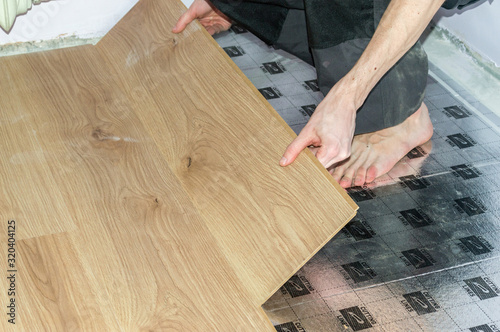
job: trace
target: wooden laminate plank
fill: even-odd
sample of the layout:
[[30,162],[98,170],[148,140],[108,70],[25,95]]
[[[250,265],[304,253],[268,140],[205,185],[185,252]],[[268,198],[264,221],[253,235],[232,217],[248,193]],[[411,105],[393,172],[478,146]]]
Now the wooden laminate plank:
[[0,79],[0,87],[2,91],[0,118],[0,148],[2,158],[0,162],[0,212],[4,220],[15,217],[26,222],[25,226],[17,232],[17,238],[21,239],[67,231],[75,229],[73,217],[62,202],[62,198],[60,192],[50,184],[55,181],[46,164],[56,156],[43,150],[38,143],[38,134],[31,124],[32,118],[29,109],[22,108],[14,102],[18,98],[26,98],[27,95],[17,96],[18,91],[9,84],[9,71],[5,62],[1,74],[8,79]]
[[[354,215],[356,206],[307,150],[292,167],[282,168],[276,163],[291,138],[291,131],[203,29],[193,23],[183,35],[173,37],[170,28],[184,8],[178,1],[142,0],[96,47],[86,46],[0,59],[3,78],[0,88],[10,93],[0,95],[0,105],[8,105],[0,117],[0,159],[18,161],[15,166],[4,164],[0,165],[0,192],[6,195],[0,202],[0,220],[16,219],[20,229],[18,243],[19,324],[15,327],[2,320],[1,329],[63,331],[70,330],[273,331],[272,326],[259,306]],[[8,240],[4,233],[0,237],[2,245]],[[0,267],[7,270],[4,259]],[[3,282],[0,291],[7,291]]]
[[[283,169],[277,163],[291,138],[289,128],[208,34],[197,23],[190,26],[183,35],[177,36],[170,31],[181,10],[178,1],[141,1],[97,46],[99,50],[125,79],[137,113],[209,225],[244,284],[253,288],[251,292],[261,304],[346,222],[353,217],[355,205],[325,170],[317,167],[317,159],[302,154],[293,166]],[[275,257],[270,261],[267,256],[272,252]],[[233,234],[237,234],[243,241],[234,239]]]
[[[23,315],[19,325],[28,331],[43,328],[65,331],[69,323],[81,330],[93,330],[71,318],[80,311],[63,299],[70,296],[75,298],[75,303],[92,301],[99,294],[100,307],[111,308],[107,322],[115,319],[123,330],[171,329],[183,331],[239,329],[244,326],[266,331],[270,326],[266,316],[239,296],[247,291],[233,280],[237,280],[201,218],[157,149],[127,104],[115,102],[129,98],[119,89],[115,89],[115,81],[94,49],[74,49],[10,59],[20,70],[45,79],[24,80],[12,83],[20,93],[12,97],[18,105],[29,108],[30,100],[36,100],[36,105],[31,105],[34,129],[39,133],[39,143],[43,150],[57,155],[60,162],[49,164],[56,178],[53,185],[63,191],[67,206],[73,206],[79,230],[71,234],[75,253],[74,262],[86,267],[91,287],[84,293],[74,292],[61,276],[81,276],[81,269],[61,262],[53,264],[54,273],[50,274],[31,265],[33,261],[60,261],[59,252],[68,252],[67,246],[45,238],[35,249],[19,251],[27,259],[20,262],[19,270],[31,277],[22,279],[18,282],[36,286],[20,296],[19,302],[29,308],[23,312],[35,312],[42,307],[40,303],[50,303],[53,308],[45,313],[44,320],[36,315]],[[45,291],[36,292],[39,278],[46,284],[53,284],[63,294],[49,297]],[[31,99],[21,97],[29,91]],[[61,167],[68,172],[58,172]]]
[[45,236],[18,241],[19,270],[17,281],[19,288],[17,297],[19,317],[16,323],[17,327],[25,330],[36,331],[71,331],[82,330],[86,331],[109,330],[121,330],[110,307],[104,302],[99,301],[99,295],[100,289],[91,284],[93,278],[90,270],[84,268],[83,263],[78,256],[78,250],[73,244],[70,234],[66,233]]

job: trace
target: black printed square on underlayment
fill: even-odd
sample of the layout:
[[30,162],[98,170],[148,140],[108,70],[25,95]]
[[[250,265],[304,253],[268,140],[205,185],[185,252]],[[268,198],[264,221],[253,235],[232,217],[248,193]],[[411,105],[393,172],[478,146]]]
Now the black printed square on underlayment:
[[426,154],[420,147],[416,147],[409,151],[406,156],[410,159],[413,159],[422,157],[426,155]]
[[468,237],[460,238],[459,240],[469,251],[475,255],[479,255],[491,252],[491,251],[477,236],[473,235]]
[[311,91],[315,92],[320,91],[318,83],[319,82],[315,79],[313,80],[304,81],[304,83],[308,86]]
[[309,105],[307,105],[301,106],[301,108],[310,118],[314,112],[317,106],[313,104]]
[[417,291],[419,292],[408,293],[410,294],[404,294],[403,296],[408,303],[418,315],[421,315],[436,312],[436,310],[428,300],[423,294],[421,291]]
[[461,209],[469,216],[472,216],[481,214],[485,213],[485,209],[476,202],[470,197],[467,197],[463,198],[454,200],[455,202],[459,207]]
[[272,75],[282,73],[284,72],[284,68],[277,62],[267,62],[269,63],[264,63],[262,64],[267,72]]
[[484,279],[480,277],[475,277],[477,278],[473,278],[465,280],[464,281],[468,287],[473,291],[476,296],[478,296],[480,300],[483,300],[495,297],[499,296],[498,295],[485,281]]
[[405,210],[399,212],[406,222],[412,226],[412,228],[417,228],[427,226],[433,223],[432,222],[423,212],[420,212],[416,209],[408,209],[410,210]]
[[352,307],[340,310],[341,314],[345,320],[354,331],[358,331],[372,327],[372,325],[366,317],[362,312],[358,306],[354,306],[356,307]]
[[231,46],[227,47],[224,47],[223,49],[227,54],[230,57],[235,57],[244,55],[245,53],[241,47],[235,46]]
[[347,191],[351,198],[355,200],[356,202],[360,202],[368,200],[371,200],[377,196],[370,190],[368,189],[363,189],[360,187],[353,187],[348,189],[347,190]]
[[470,328],[469,327],[469,331],[474,332],[494,332],[489,325],[485,324],[483,325],[478,326]]
[[408,175],[410,176],[405,176],[398,178],[403,182],[401,183],[412,191],[417,190],[424,189],[428,187],[428,182],[422,178],[418,178],[413,175]]
[[347,272],[350,278],[356,283],[362,282],[373,279],[372,275],[371,274],[361,263],[362,262],[355,262],[347,264],[341,265],[343,269]]
[[289,322],[274,326],[277,332],[299,332],[294,323],[292,322]]
[[452,166],[451,169],[459,176],[463,179],[465,180],[479,177],[480,176],[480,172],[479,172],[475,169],[465,164],[461,164],[461,165]]
[[470,113],[464,108],[459,106],[451,106],[447,107],[444,107],[446,113],[455,118],[456,119],[460,119],[469,117]]
[[423,253],[420,249],[416,248],[417,249],[413,249],[401,252],[406,259],[417,269],[433,266],[434,264],[428,256]]
[[283,286],[290,295],[293,298],[305,295],[310,294],[310,292],[299,277],[297,275],[293,275]]
[[373,237],[372,232],[367,229],[363,223],[359,220],[353,220],[345,226],[346,231],[352,236],[353,236],[356,241],[372,238]]
[[456,146],[460,149],[468,148],[473,146],[476,144],[470,138],[466,137],[462,134],[453,134],[455,135],[450,135],[446,137]]
[[279,90],[275,88],[271,87],[266,87],[264,88],[257,89],[264,97],[266,100],[281,98],[281,94]]

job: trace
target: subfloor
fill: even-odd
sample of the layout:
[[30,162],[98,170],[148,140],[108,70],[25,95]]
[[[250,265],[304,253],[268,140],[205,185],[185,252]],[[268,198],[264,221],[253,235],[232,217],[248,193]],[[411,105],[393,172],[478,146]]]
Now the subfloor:
[[[426,100],[435,129],[434,135],[429,143],[412,151],[387,175],[367,187],[350,189],[349,193],[360,208],[357,216],[273,296],[262,306],[278,331],[500,331],[500,177],[500,118],[431,63]],[[322,96],[317,87],[315,69],[281,50],[274,50],[243,29],[235,27],[231,31],[218,35],[215,39],[297,134],[308,120]]]

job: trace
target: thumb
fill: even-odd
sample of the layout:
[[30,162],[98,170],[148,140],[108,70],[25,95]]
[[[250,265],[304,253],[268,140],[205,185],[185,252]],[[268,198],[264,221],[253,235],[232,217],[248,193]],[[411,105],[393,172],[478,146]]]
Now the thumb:
[[294,162],[297,157],[300,153],[300,152],[313,143],[313,138],[309,136],[304,135],[303,136],[301,132],[292,142],[287,148],[282,157],[280,161],[280,166],[287,166]]
[[172,32],[177,33],[179,33],[183,31],[187,25],[193,21],[196,17],[195,11],[194,11],[191,6],[179,19],[174,27],[173,26]]

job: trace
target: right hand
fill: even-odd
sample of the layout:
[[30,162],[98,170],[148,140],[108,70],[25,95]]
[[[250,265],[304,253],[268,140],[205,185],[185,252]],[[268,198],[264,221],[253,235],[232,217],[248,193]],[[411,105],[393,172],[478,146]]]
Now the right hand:
[[194,0],[194,1],[187,11],[179,19],[172,31],[175,33],[179,33],[183,31],[188,24],[197,18],[210,35],[228,30],[231,26],[232,23],[230,19],[217,9],[207,0]]
[[356,110],[358,109],[355,96],[356,89],[352,86],[352,80],[347,79],[345,77],[335,84],[316,109],[306,125],[287,148],[280,162],[280,166],[288,166],[294,161],[301,151],[308,147],[318,159],[325,168],[329,167],[345,160],[351,156],[351,146],[355,130]]

